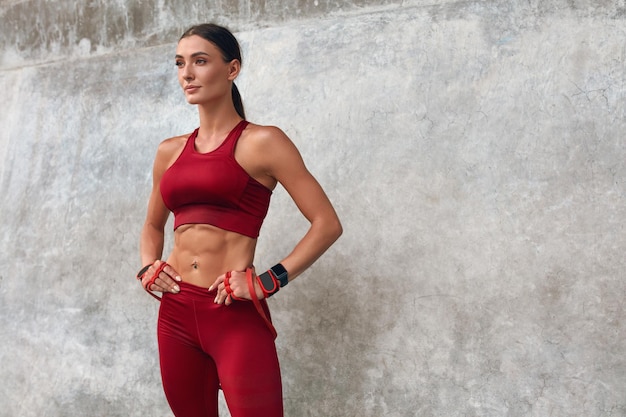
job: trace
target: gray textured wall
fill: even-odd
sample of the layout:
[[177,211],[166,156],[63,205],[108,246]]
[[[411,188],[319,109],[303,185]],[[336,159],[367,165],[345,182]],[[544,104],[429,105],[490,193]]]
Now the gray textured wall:
[[[623,0],[429,1],[179,1],[150,0],[88,1],[0,0],[0,216],[0,417],[83,416],[170,416],[160,387],[155,338],[157,303],[140,289],[133,277],[139,266],[137,242],[149,190],[152,160],[159,140],[194,129],[198,118],[177,88],[172,56],[179,32],[191,23],[214,20],[235,30],[244,47],[244,71],[239,82],[251,121],[281,126],[296,142],[309,166],[327,190],[343,220],[346,233],[324,258],[270,303],[278,330],[287,416],[626,416],[626,331],[624,257],[626,122],[625,105],[626,8]],[[260,238],[257,267],[267,267],[289,251],[307,226],[283,191],[278,190]]]

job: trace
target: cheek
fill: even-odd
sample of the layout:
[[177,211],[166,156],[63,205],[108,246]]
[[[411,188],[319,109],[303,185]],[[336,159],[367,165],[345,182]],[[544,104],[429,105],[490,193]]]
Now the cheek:
[[227,73],[221,68],[217,66],[209,67],[203,69],[201,77],[207,81],[212,83],[216,83],[227,82]]
[[216,73],[215,71],[206,70],[202,75],[202,77],[206,82],[210,83],[214,83],[219,80],[219,78]]

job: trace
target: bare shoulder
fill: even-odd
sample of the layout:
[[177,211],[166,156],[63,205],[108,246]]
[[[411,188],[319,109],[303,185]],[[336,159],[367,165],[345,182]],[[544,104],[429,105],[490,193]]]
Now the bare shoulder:
[[276,126],[266,125],[261,125],[249,123],[245,130],[245,136],[255,143],[263,143],[275,141],[285,140],[289,140],[286,134],[280,128]]
[[272,153],[287,149],[295,150],[295,146],[293,143],[283,130],[278,127],[269,125],[260,125],[250,123],[246,128],[240,139],[244,146],[248,147],[256,152],[273,154]]
[[279,128],[275,126],[268,126],[253,124],[249,124],[242,135],[240,139],[242,151],[237,158],[245,167],[249,167],[249,172],[258,180],[263,176],[268,176],[275,180],[282,182],[286,176],[294,176],[298,173],[304,173],[305,169],[301,154],[289,137]]
[[164,163],[168,165],[172,163],[180,154],[191,133],[187,133],[182,135],[171,137],[164,140],[158,145],[156,158],[158,162]]
[[158,146],[153,167],[155,178],[160,178],[160,176],[168,167],[172,165],[181,153],[188,138],[189,138],[190,134],[186,134],[173,137],[163,140]]
[[158,153],[168,154],[176,151],[181,149],[184,145],[191,134],[190,132],[186,134],[172,137],[165,139],[161,141],[158,147]]

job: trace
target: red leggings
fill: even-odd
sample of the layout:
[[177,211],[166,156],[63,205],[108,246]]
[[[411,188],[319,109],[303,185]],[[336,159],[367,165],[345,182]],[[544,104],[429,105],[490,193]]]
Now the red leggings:
[[[222,389],[232,417],[283,417],[281,375],[273,335],[251,302],[236,301],[229,306],[214,304],[215,292],[188,283],[180,282],[181,293],[175,294],[165,293],[160,306],[158,324],[158,340],[162,381],[167,400],[176,417],[218,417],[218,388]],[[262,302],[268,316],[267,304]]]

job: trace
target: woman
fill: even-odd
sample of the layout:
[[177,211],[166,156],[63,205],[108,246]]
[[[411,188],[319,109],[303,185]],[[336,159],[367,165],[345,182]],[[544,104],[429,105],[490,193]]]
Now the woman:
[[[183,34],[177,46],[175,59],[179,82],[189,103],[198,106],[200,125],[193,133],[167,139],[159,145],[153,168],[153,185],[140,242],[141,261],[144,266],[137,276],[146,290],[163,293],[159,312],[158,337],[161,371],[165,394],[175,415],[180,417],[217,416],[218,389],[222,389],[232,417],[261,416],[270,417],[283,415],[281,380],[273,333],[265,300],[298,276],[329,248],[342,232],[341,224],[329,200],[315,178],[308,172],[296,147],[282,131],[275,127],[255,125],[246,121],[242,103],[234,81],[240,73],[242,59],[238,42],[227,29],[213,24],[193,26]],[[286,189],[311,226],[289,255],[269,270],[257,275],[252,266],[259,230],[267,211],[271,194],[278,182]],[[174,212],[174,247],[166,261],[161,260],[164,243],[164,228],[170,212]]]

